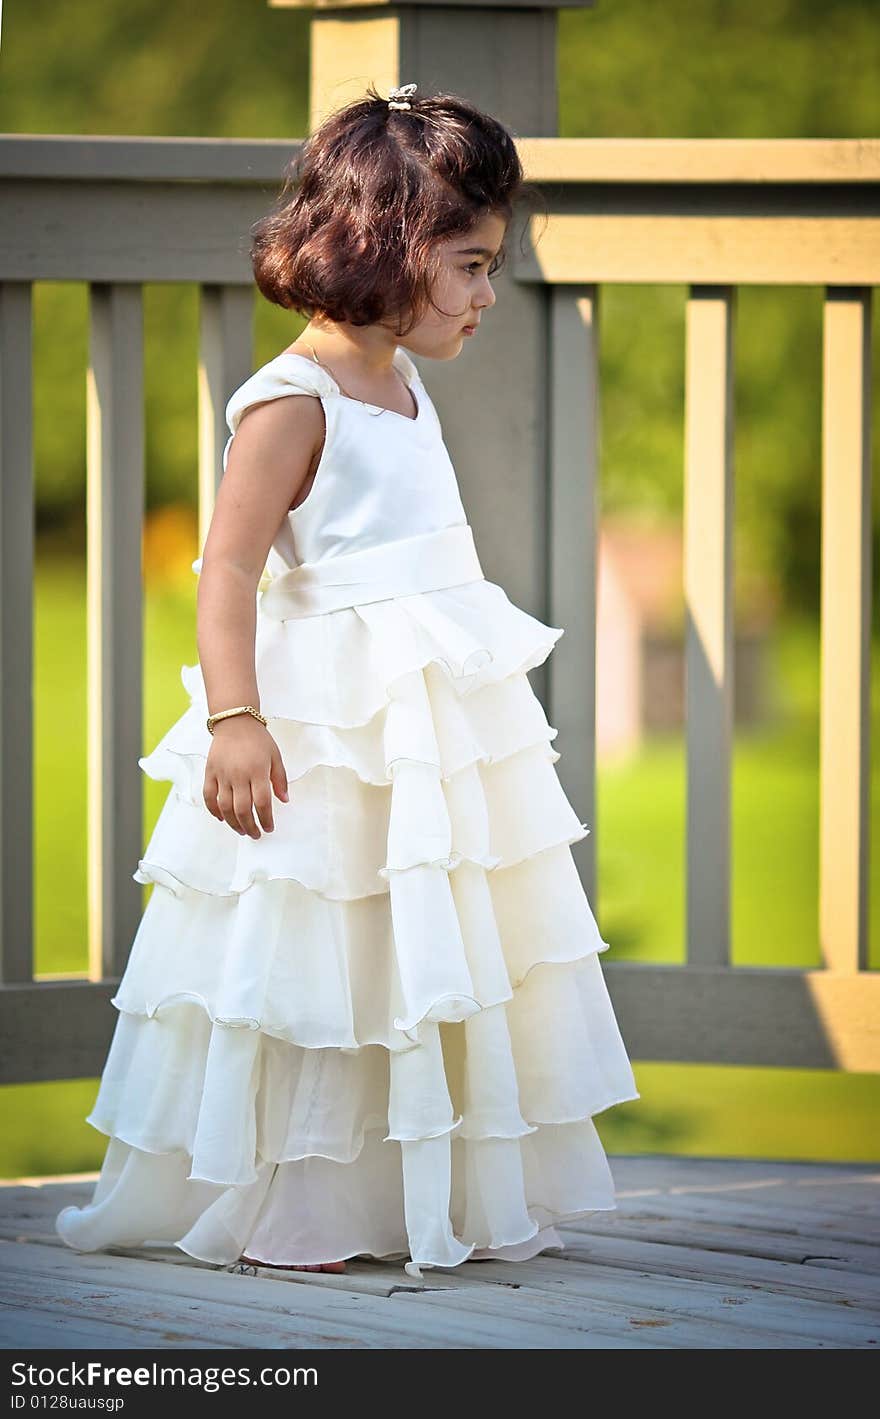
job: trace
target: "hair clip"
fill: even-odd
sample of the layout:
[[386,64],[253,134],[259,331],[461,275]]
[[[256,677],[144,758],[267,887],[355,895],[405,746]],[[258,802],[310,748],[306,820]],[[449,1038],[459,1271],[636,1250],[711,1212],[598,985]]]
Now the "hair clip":
[[[408,100],[415,92],[417,88],[417,83],[410,83],[399,87],[391,89],[388,98],[388,107],[395,110],[411,109],[411,105]],[[403,100],[399,102],[394,102],[398,99]]]

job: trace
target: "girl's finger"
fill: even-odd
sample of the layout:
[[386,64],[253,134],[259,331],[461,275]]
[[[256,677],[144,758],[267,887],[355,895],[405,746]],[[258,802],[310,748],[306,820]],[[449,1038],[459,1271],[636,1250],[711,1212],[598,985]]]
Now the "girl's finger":
[[270,783],[277,797],[284,802],[289,801],[289,793],[286,770],[280,753],[276,752],[272,757],[272,763],[270,773]]
[[252,784],[252,790],[253,804],[258,818],[265,832],[270,832],[274,830],[271,792],[268,779],[260,782],[255,780]]
[[220,814],[222,818],[232,830],[241,835],[243,830],[237,819],[233,804],[233,790],[231,784],[224,784],[219,788],[217,797]]
[[215,776],[211,775],[210,777],[206,776],[203,788],[203,797],[206,808],[218,820],[222,821],[222,815],[218,807],[217,800],[217,794],[218,784]]
[[253,804],[250,781],[234,785],[233,792],[234,807],[236,816],[244,832],[252,838],[259,839],[260,832],[253,816]]

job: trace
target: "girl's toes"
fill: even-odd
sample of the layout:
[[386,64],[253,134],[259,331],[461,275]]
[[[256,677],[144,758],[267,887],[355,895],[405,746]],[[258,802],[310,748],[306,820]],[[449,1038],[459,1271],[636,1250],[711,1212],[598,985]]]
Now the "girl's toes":
[[324,1271],[337,1273],[346,1271],[345,1260],[323,1264],[296,1264],[290,1265],[266,1262],[251,1258],[245,1254],[240,1257],[240,1262],[257,1267],[271,1267],[275,1269],[296,1270],[314,1272]]

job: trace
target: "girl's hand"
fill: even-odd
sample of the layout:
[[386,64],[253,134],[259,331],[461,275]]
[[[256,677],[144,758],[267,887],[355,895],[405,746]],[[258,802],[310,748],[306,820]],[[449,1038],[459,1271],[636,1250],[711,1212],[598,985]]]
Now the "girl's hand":
[[227,822],[234,831],[259,839],[260,831],[252,816],[254,808],[264,831],[273,832],[272,789],[283,803],[289,799],[285,767],[277,745],[266,727],[249,715],[239,715],[217,722],[207,760],[203,794],[206,807],[218,820]]

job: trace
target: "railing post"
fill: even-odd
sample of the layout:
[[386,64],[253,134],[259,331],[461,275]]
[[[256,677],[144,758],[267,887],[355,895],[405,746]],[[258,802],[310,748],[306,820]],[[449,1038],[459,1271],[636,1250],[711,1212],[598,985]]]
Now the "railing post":
[[32,286],[28,280],[0,280],[0,980],[4,985],[27,982],[33,978],[33,687],[34,471],[32,420]]
[[444,5],[428,0],[403,0],[402,4],[349,0],[268,0],[269,8],[310,8],[310,131],[329,113],[360,96],[370,81],[381,90],[415,80],[425,94],[445,90],[471,99],[519,134],[552,137],[558,132],[557,46],[557,14],[560,9],[592,8],[596,0],[505,0],[501,3],[479,4],[472,0],[454,0]]
[[253,368],[253,340],[252,333],[254,294],[252,286],[234,286],[230,284],[207,283],[200,286],[198,398],[199,436],[199,525],[198,548],[201,556],[214,510],[216,494],[223,472],[223,455],[228,436],[224,409],[231,393],[247,379]]
[[730,964],[731,776],[734,714],[733,616],[734,432],[733,385],[736,288],[725,285],[692,284],[686,310],[684,568],[686,612],[687,864],[686,954],[689,965],[726,966]]
[[598,916],[596,769],[596,681],[599,505],[598,488],[600,446],[599,355],[600,287],[588,284],[551,285],[551,315],[547,361],[550,386],[548,457],[549,483],[549,622],[567,632],[548,664],[547,714],[559,732],[556,746],[561,755],[558,775],[575,811],[587,822],[591,834],[571,848],[583,885]]
[[142,751],[142,591],[141,546],[144,498],[143,331],[142,289],[139,283],[93,282],[90,288],[90,344],[87,383],[88,846],[89,976],[94,982],[122,975],[142,910],[142,890],[130,877],[142,847],[142,776],[136,762]]
[[850,972],[869,968],[870,771],[871,495],[872,288],[865,286],[828,286],[825,292],[823,344],[821,658],[819,893],[819,933],[823,960],[831,970]]

